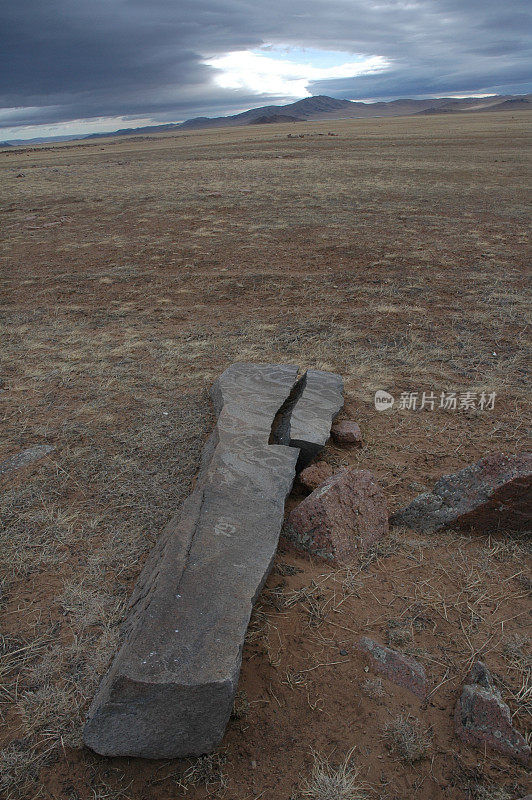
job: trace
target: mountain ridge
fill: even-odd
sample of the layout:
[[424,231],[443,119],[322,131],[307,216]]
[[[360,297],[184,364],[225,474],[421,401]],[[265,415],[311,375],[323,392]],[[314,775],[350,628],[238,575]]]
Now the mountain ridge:
[[322,95],[306,98],[287,104],[262,106],[232,115],[217,117],[195,117],[179,123],[168,123],[132,128],[124,128],[115,131],[59,137],[40,137],[25,140],[11,139],[2,142],[0,146],[18,146],[56,141],[87,140],[110,137],[140,135],[168,132],[173,130],[204,129],[223,127],[235,127],[250,124],[287,123],[315,120],[359,119],[377,117],[442,114],[472,112],[528,110],[532,108],[532,94],[520,95],[494,95],[487,97],[413,99],[405,98],[389,101],[368,102],[344,100]]

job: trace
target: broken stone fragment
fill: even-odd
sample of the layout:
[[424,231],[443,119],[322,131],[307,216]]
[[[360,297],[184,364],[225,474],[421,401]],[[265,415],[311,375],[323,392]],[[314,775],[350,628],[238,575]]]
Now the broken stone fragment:
[[292,411],[290,421],[290,445],[299,449],[298,471],[307,466],[320,452],[330,437],[332,423],[343,406],[343,382],[340,376],[332,373],[314,370],[308,370],[303,379],[302,391]]
[[388,532],[388,513],[385,495],[369,471],[350,468],[344,468],[334,474],[300,503],[291,513],[284,530],[286,536],[302,548],[339,566],[353,559],[357,553],[366,549]]
[[102,755],[165,758],[196,756],[210,752],[220,743],[231,712],[240,669],[245,634],[253,605],[267,576],[275,554],[284,513],[284,503],[294,479],[299,449],[276,443],[272,424],[296,386],[297,366],[234,364],[222,374],[211,389],[218,420],[203,450],[201,468],[194,487],[179,516],[171,520],[145,564],[131,598],[121,646],[90,707],[84,731],[85,744]]
[[34,461],[39,459],[56,449],[52,446],[48,445],[38,445],[26,449],[8,458],[0,463],[0,475],[1,475],[26,466]]
[[364,443],[363,440],[362,433],[359,426],[356,422],[349,420],[340,420],[333,425],[331,431],[333,438],[337,443],[344,444],[350,444],[362,447]]
[[368,637],[362,637],[356,647],[364,654],[371,668],[380,673],[397,685],[404,687],[423,700],[427,693],[427,681],[424,667],[414,659],[398,651],[379,644]]
[[312,492],[332,476],[334,471],[332,466],[326,462],[322,461],[318,461],[305,468],[298,476],[299,483],[303,489],[309,492]]
[[465,530],[477,527],[484,532],[502,529],[529,529],[532,525],[532,453],[523,453],[513,456],[497,453],[488,456],[454,474],[444,476],[436,483],[432,492],[421,494],[406,507],[392,515],[390,524],[405,526],[421,531],[436,531],[446,527]]
[[503,701],[499,692],[495,686],[489,671],[482,662],[476,662],[465,680],[462,693],[456,704],[454,717],[456,734],[465,743],[481,748],[487,746],[526,765],[530,758],[530,748],[524,738],[513,726],[509,708]]

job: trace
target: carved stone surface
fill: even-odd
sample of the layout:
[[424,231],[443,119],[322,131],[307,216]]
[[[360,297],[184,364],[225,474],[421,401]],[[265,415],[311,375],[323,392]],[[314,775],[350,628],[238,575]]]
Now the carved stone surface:
[[159,758],[194,756],[212,751],[221,740],[230,715],[240,669],[242,649],[252,607],[270,570],[282,525],[285,499],[293,484],[299,449],[271,442],[273,421],[294,388],[297,374],[296,366],[234,364],[217,379],[211,391],[219,421],[204,448],[200,473],[179,517],[170,522],[148,559],[131,598],[124,642],[92,703],[84,732],[84,742],[99,754]]

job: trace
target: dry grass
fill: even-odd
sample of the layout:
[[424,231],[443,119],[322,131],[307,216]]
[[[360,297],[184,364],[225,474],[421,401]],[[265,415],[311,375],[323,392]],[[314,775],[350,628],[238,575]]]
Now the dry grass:
[[366,695],[372,699],[376,700],[380,699],[385,696],[385,692],[381,678],[366,678],[362,684],[361,689]]
[[369,796],[367,792],[368,785],[360,781],[359,771],[353,763],[354,750],[351,750],[339,765],[332,763],[330,759],[318,753],[313,754],[314,761],[310,778],[302,784],[301,795],[312,800],[366,800]]
[[[345,377],[347,409],[364,428],[366,447],[356,453],[329,446],[324,457],[333,465],[353,464],[373,470],[394,508],[440,476],[478,458],[485,450],[519,451],[526,443],[528,300],[522,272],[527,217],[524,185],[526,117],[481,116],[337,123],[334,137],[288,139],[283,127],[57,147],[0,154],[2,235],[1,354],[2,459],[30,445],[51,443],[54,453],[3,481],[0,503],[1,604],[4,657],[1,670],[0,711],[4,725],[2,779],[13,797],[32,796],[26,782],[39,775],[49,783],[63,769],[80,789],[89,755],[78,750],[80,724],[95,687],[117,646],[123,608],[144,559],[162,527],[187,494],[212,417],[205,389],[232,360],[292,362],[341,372]],[[245,722],[266,733],[274,724],[267,711],[300,701],[316,715],[326,713],[330,671],[321,665],[338,661],[338,637],[412,635],[400,645],[432,670],[438,698],[457,686],[473,657],[499,658],[503,693],[521,730],[530,700],[530,674],[525,649],[511,646],[523,618],[512,618],[530,589],[523,561],[528,552],[522,538],[512,536],[470,544],[465,537],[444,536],[439,543],[399,530],[346,570],[325,570],[284,553],[247,635],[255,672],[269,671],[265,689],[247,687],[251,709]],[[496,413],[373,411],[372,398],[376,388],[400,391],[497,390]],[[241,759],[233,745],[227,766],[243,796],[253,796]],[[102,766],[97,768],[93,796],[121,796],[118,777],[110,789]],[[303,626],[304,659],[285,631],[297,622]],[[147,792],[141,778],[126,792],[136,799]],[[274,752],[263,781],[281,768]],[[298,759],[315,745],[310,732]],[[76,767],[66,760],[70,747],[76,754]],[[389,619],[406,623],[389,629]]]
[[186,792],[188,789],[202,785],[208,790],[215,790],[216,793],[221,792],[227,787],[227,781],[224,773],[224,769],[227,759],[223,754],[216,753],[214,754],[206,755],[196,759],[187,767],[178,781],[178,786]]
[[392,752],[398,756],[403,762],[413,763],[427,757],[432,741],[432,732],[424,726],[420,720],[410,715],[399,715],[386,725],[385,738]]

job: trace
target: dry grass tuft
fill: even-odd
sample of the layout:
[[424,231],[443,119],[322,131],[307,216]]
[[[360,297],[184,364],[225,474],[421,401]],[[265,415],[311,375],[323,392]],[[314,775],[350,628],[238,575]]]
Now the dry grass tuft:
[[[7,800],[16,797],[28,797],[37,798],[39,793],[35,794],[35,783],[40,770],[49,758],[55,747],[54,745],[39,751],[22,743],[17,742],[10,745],[0,752],[0,791]],[[31,795],[25,794],[26,790],[31,792]]]
[[190,787],[204,786],[208,791],[213,789],[220,791],[227,787],[227,780],[222,768],[227,762],[227,757],[219,752],[196,758],[183,773],[181,777],[178,781],[178,786],[186,791]]
[[413,640],[412,632],[410,628],[406,627],[407,623],[405,620],[390,619],[388,622],[387,631],[387,644],[391,647],[405,647],[411,644]]
[[514,796],[510,794],[503,788],[492,785],[488,786],[480,784],[477,784],[471,788],[473,800],[515,800]]
[[381,678],[366,678],[361,685],[361,689],[364,694],[370,698],[376,700],[384,697],[385,693],[382,680]]
[[310,778],[304,782],[301,788],[301,795],[312,800],[366,800],[369,796],[367,792],[368,786],[359,780],[359,771],[352,762],[354,749],[348,753],[343,761],[338,765],[333,764],[328,758],[316,752],[313,753],[314,762]]
[[385,738],[390,749],[394,753],[403,761],[407,763],[413,763],[426,757],[430,748],[432,740],[432,732],[423,726],[420,720],[410,715],[398,715],[395,719],[386,725],[385,732]]

